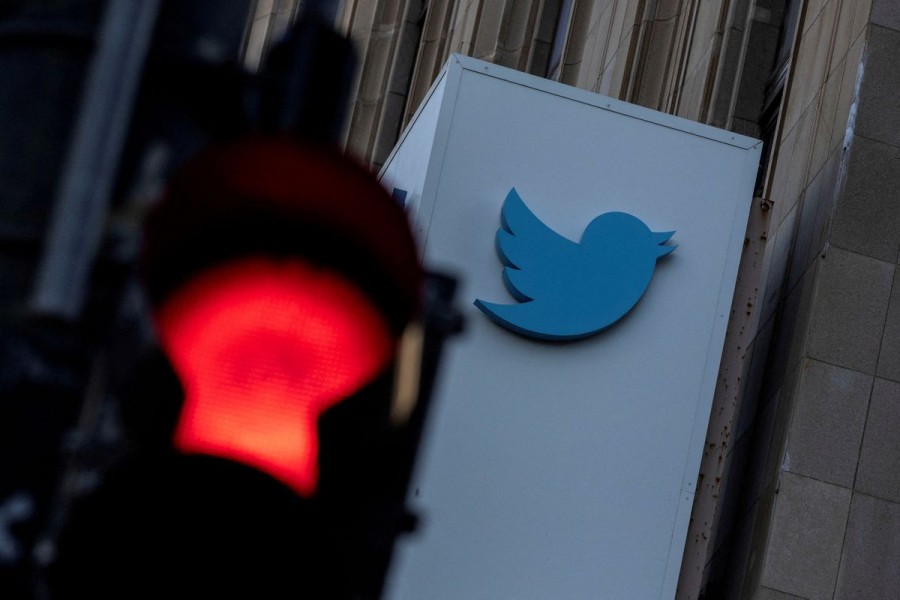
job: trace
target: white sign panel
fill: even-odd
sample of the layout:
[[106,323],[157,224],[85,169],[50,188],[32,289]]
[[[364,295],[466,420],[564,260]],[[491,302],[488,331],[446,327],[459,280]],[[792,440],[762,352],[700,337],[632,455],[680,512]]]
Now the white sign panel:
[[459,275],[468,330],[449,345],[409,502],[424,519],[420,531],[399,545],[387,597],[406,600],[473,599],[670,599],[674,596],[761,145],[758,141],[461,56],[453,57],[386,165],[381,178],[388,189],[404,189],[427,266]]

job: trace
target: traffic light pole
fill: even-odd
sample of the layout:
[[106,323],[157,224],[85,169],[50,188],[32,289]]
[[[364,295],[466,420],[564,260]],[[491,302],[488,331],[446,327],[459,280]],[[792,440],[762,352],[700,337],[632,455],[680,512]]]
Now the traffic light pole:
[[336,19],[339,6],[339,0],[306,0],[303,5],[303,9],[309,13],[317,16],[322,21],[326,23],[334,23]]
[[265,62],[259,81],[259,107],[256,121],[259,128],[267,132],[289,133],[308,141],[330,144],[337,143],[344,121],[348,97],[356,62],[354,49],[351,41],[337,32],[332,25],[338,3],[320,0],[305,4],[298,20],[279,43],[272,48]]
[[63,172],[44,253],[37,275],[30,308],[33,313],[68,321],[77,320],[85,302],[90,274],[104,234],[104,224],[128,131],[135,99],[160,6],[160,0],[135,0],[124,2],[109,2],[97,37],[96,46]]

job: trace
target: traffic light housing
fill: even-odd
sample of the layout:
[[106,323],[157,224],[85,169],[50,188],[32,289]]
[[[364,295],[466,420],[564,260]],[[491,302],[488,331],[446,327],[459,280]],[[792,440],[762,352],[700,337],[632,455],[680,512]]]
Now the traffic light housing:
[[[365,170],[327,148],[306,146],[290,138],[258,137],[207,149],[173,178],[165,198],[147,224],[146,281],[161,344],[185,386],[185,405],[174,436],[178,449],[231,458],[263,470],[308,498],[317,489],[317,417],[333,404],[358,392],[392,363],[401,334],[417,314],[422,278],[414,243],[402,210]],[[298,438],[296,428],[307,432]]]
[[[366,170],[329,147],[309,144],[288,136],[260,135],[208,147],[173,175],[163,198],[147,219],[142,274],[160,345],[125,403],[123,418],[135,434],[134,454],[108,476],[100,490],[76,509],[61,542],[55,578],[62,596],[123,597],[134,591],[134,581],[164,594],[212,593],[283,594],[314,598],[378,598],[396,536],[411,523],[403,503],[424,416],[424,406],[397,411],[401,340],[421,338],[424,277],[404,211]],[[420,370],[422,355],[413,353],[413,370]]]

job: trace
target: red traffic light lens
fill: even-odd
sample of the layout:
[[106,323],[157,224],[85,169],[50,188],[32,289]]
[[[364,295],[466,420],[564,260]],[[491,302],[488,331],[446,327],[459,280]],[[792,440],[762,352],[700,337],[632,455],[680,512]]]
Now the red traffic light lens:
[[174,445],[183,452],[209,454],[245,463],[269,474],[306,497],[315,493],[318,472],[317,420],[323,411],[370,383],[389,362],[395,346],[388,326],[381,314],[356,287],[335,272],[318,269],[298,259],[274,260],[255,256],[220,265],[197,276],[168,297],[156,314],[160,340],[185,388],[185,401],[174,436]]

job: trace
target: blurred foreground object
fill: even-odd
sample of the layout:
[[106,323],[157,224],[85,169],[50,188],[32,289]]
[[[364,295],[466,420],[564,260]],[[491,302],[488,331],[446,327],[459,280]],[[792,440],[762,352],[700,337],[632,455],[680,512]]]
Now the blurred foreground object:
[[[343,120],[354,55],[349,41],[333,31],[328,2],[311,2],[257,75],[242,71],[232,51],[250,3],[161,1],[105,3],[82,102],[31,296],[28,328],[0,344],[0,352],[25,366],[0,379],[9,452],[22,466],[6,472],[0,488],[0,581],[12,597],[58,598],[205,597],[379,598],[396,537],[416,524],[405,508],[405,498],[443,340],[461,325],[452,304],[454,280],[423,273],[405,214],[369,172],[343,156],[334,145]],[[127,10],[146,9],[131,28]],[[141,37],[127,34],[139,24]]]
[[[328,149],[281,137],[261,136],[207,148],[172,177],[166,197],[150,217],[146,228],[145,279],[162,351],[149,358],[123,408],[125,423],[135,434],[136,450],[73,515],[60,540],[53,581],[61,597],[122,597],[136,591],[178,596],[189,593],[355,598],[378,597],[396,536],[412,524],[403,502],[441,339],[457,326],[449,306],[453,283],[440,276],[429,281],[431,314],[422,311],[423,276],[405,214],[369,173]],[[411,390],[399,371],[411,369],[421,375],[423,357],[432,366]]]

